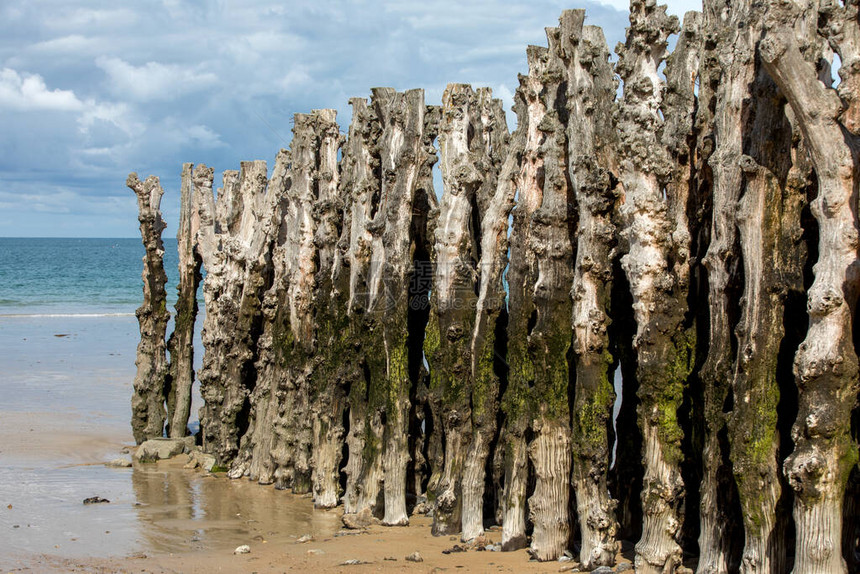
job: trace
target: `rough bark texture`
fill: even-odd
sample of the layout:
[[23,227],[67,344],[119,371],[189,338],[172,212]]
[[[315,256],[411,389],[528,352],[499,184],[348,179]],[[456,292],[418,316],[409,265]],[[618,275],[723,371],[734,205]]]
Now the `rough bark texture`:
[[135,441],[139,444],[151,438],[163,437],[166,416],[165,407],[165,390],[168,374],[165,339],[167,324],[171,316],[166,307],[166,275],[163,265],[164,250],[161,235],[165,225],[161,217],[160,204],[164,192],[157,177],[151,175],[142,183],[136,173],[131,173],[125,183],[137,196],[140,230],[145,252],[143,260],[143,302],[136,312],[139,322],[141,339],[138,345],[136,361],[137,371],[133,384],[134,392],[132,399],[132,428]]
[[[809,150],[818,181],[818,195],[811,203],[811,210],[819,225],[818,260],[814,267],[815,279],[808,292],[809,330],[795,357],[795,372],[799,394],[799,412],[792,434],[796,448],[785,462],[784,471],[795,494],[794,515],[797,532],[794,574],[848,572],[841,549],[843,499],[848,478],[858,459],[857,446],[851,435],[851,412],[857,400],[858,386],[858,363],[853,344],[852,319],[857,297],[857,260],[858,236],[856,207],[857,193],[857,139],[842,122],[845,103],[850,110],[851,101],[842,102],[836,92],[820,81],[814,65],[820,56],[821,39],[814,27],[819,15],[801,11],[801,6],[788,2],[783,4],[769,3],[760,53],[765,67],[790,104]],[[854,17],[845,19],[842,24],[857,31],[856,9]],[[857,49],[846,42],[845,49]]]
[[746,25],[751,16],[750,4],[745,2],[728,4],[720,1],[706,3],[705,19],[716,45],[714,49],[716,62],[702,77],[721,71],[716,89],[716,104],[713,121],[714,150],[709,159],[713,179],[712,192],[713,215],[711,223],[710,244],[704,260],[708,273],[710,320],[708,356],[700,374],[704,387],[705,448],[704,457],[704,473],[701,490],[701,534],[699,542],[701,554],[698,570],[699,574],[722,574],[737,566],[732,563],[732,535],[729,517],[732,487],[727,481],[729,472],[725,464],[727,446],[723,438],[726,424],[724,410],[730,391],[735,354],[733,347],[731,322],[737,315],[734,301],[737,293],[738,253],[735,211],[741,192],[743,140],[745,130],[744,101],[750,97],[749,88],[755,73],[756,26]]
[[435,245],[435,269],[432,288],[434,314],[429,323],[427,347],[434,350],[427,358],[433,376],[430,390],[437,396],[435,402],[441,406],[442,431],[444,438],[444,465],[436,489],[432,531],[435,536],[459,533],[461,528],[461,482],[469,438],[472,434],[470,399],[472,385],[470,369],[469,338],[474,326],[476,267],[475,230],[471,229],[476,190],[483,178],[476,165],[478,158],[472,154],[480,140],[480,118],[475,95],[470,86],[461,84],[450,84],[444,92],[439,140],[442,180],[447,193],[441,197]]
[[430,404],[429,377],[424,350],[424,340],[431,313],[430,299],[433,280],[433,262],[435,251],[435,232],[439,214],[439,203],[434,186],[434,167],[439,159],[435,143],[442,124],[442,106],[426,106],[424,118],[423,149],[423,162],[419,166],[412,212],[411,245],[413,268],[409,285],[409,305],[407,325],[408,329],[409,371],[411,382],[409,424],[409,451],[411,460],[407,470],[407,498],[416,501],[411,513],[423,513],[432,512],[432,506],[428,504],[429,494],[426,487],[431,470],[427,455],[429,439],[438,439],[440,434],[428,428],[427,419]]
[[381,485],[384,498],[383,523],[389,525],[408,525],[406,506],[407,466],[410,460],[407,437],[411,383],[408,360],[408,289],[412,268],[412,244],[410,234],[417,180],[424,162],[423,135],[425,109],[422,90],[411,90],[401,94],[390,88],[375,88],[372,97],[373,114],[381,132],[377,144],[380,176],[378,205],[373,206],[364,227],[369,233],[370,254],[366,282],[368,296],[364,323],[367,345],[365,355],[368,369],[367,408],[368,432],[364,436],[362,472],[358,479],[365,496],[363,502],[359,500],[358,510],[376,505],[374,491]]
[[276,485],[280,488],[291,488],[295,494],[306,494],[312,491],[312,455],[311,380],[315,347],[315,333],[313,296],[318,253],[314,238],[315,231],[314,206],[317,190],[316,170],[319,166],[319,148],[320,128],[317,111],[310,114],[295,114],[291,148],[291,185],[287,193],[286,235],[285,252],[288,262],[288,272],[286,302],[289,320],[283,334],[284,353],[290,357],[283,364],[285,369],[283,393],[275,424],[277,438],[274,445],[276,456]]
[[[528,500],[529,518],[534,528],[529,551],[538,560],[555,560],[568,548],[570,536],[569,480],[571,468],[571,437],[569,399],[570,370],[567,357],[572,341],[570,323],[572,311],[570,292],[573,277],[575,210],[568,170],[566,83],[563,64],[559,55],[561,36],[559,28],[548,28],[548,48],[529,47],[529,75],[523,90],[528,116],[527,138],[520,184],[519,207],[514,213],[514,232],[525,249],[512,252],[510,283],[520,283],[511,290],[512,319],[509,340],[519,352],[510,354],[511,388],[517,395],[511,398],[518,402],[531,437],[527,452],[535,477],[535,490]],[[520,309],[514,309],[513,292],[518,291]],[[502,544],[516,542],[519,532]],[[520,269],[521,276],[512,276],[515,269]],[[511,493],[525,495],[525,490]]]
[[538,177],[544,168],[544,159],[539,149],[544,137],[537,127],[546,112],[539,96],[542,90],[540,78],[546,69],[547,49],[529,45],[528,51],[529,76],[520,76],[520,85],[515,95],[514,109],[518,119],[518,132],[523,140],[521,165],[517,181],[517,205],[513,212],[510,261],[507,277],[509,289],[508,360],[509,367],[508,386],[501,403],[505,418],[503,434],[504,462],[504,487],[502,506],[502,550],[516,550],[526,546],[526,493],[528,480],[526,434],[533,416],[535,395],[529,391],[535,374],[528,349],[528,339],[534,310],[533,289],[537,279],[535,256],[527,241],[531,233],[531,217],[540,204],[541,186]]
[[508,220],[514,204],[515,188],[514,180],[519,160],[521,140],[511,142],[501,101],[493,98],[490,89],[477,89],[477,95],[481,113],[480,172],[485,174],[476,195],[477,214],[480,230],[479,240],[476,315],[471,340],[472,414],[473,436],[465,464],[462,483],[462,540],[468,541],[484,534],[484,503],[487,465],[497,428],[498,404],[503,366],[503,351],[498,339],[499,330],[505,328],[506,312],[503,275],[508,262]]
[[[784,111],[785,103],[762,67],[758,63],[755,79],[751,85],[752,97],[748,104],[753,123],[746,126],[749,142],[739,164],[743,172],[743,194],[738,204],[736,214],[743,265],[744,288],[740,320],[735,329],[738,349],[732,387],[734,402],[728,425],[732,461],[744,519],[745,541],[740,572],[759,573],[786,571],[785,521],[786,509],[781,485],[778,416],[780,392],[777,376],[777,363],[783,338],[784,302],[791,292],[802,290],[804,252],[801,246],[800,214],[804,198],[803,178],[789,177],[792,157],[781,152],[792,146],[792,130]],[[760,23],[760,14],[752,18],[751,24]],[[769,138],[755,137],[761,133],[770,133]]]
[[[268,185],[268,193],[272,194],[273,217],[281,222],[272,245],[271,261],[272,269],[272,283],[264,295],[261,308],[262,316],[261,334],[257,342],[257,383],[251,395],[248,430],[243,437],[240,452],[233,464],[231,476],[244,475],[263,484],[272,484],[275,480],[276,467],[274,445],[278,411],[286,384],[285,379],[289,357],[289,308],[286,303],[289,262],[287,254],[287,225],[285,217],[287,212],[287,193],[291,186],[291,159],[288,150],[279,150]],[[211,189],[211,177],[208,184]]]
[[254,365],[261,318],[261,301],[265,290],[271,241],[277,226],[271,205],[273,194],[266,194],[267,179],[265,161],[243,162],[241,171],[225,171],[216,203],[211,195],[211,187],[198,189],[204,195],[198,204],[200,227],[198,238],[201,254],[207,273],[204,285],[207,313],[203,328],[205,352],[199,377],[204,404],[200,413],[204,448],[216,457],[219,465],[229,464],[238,452],[239,440],[247,428],[249,397],[256,380]]
[[619,60],[617,69],[624,83],[624,96],[619,105],[619,126],[621,141],[621,178],[625,195],[623,211],[628,250],[621,260],[630,285],[637,328],[634,344],[638,357],[639,405],[639,422],[643,437],[644,484],[642,494],[644,519],[642,536],[636,546],[636,569],[642,573],[672,571],[681,563],[680,537],[684,486],[680,470],[682,430],[677,419],[686,381],[692,366],[694,344],[685,323],[689,234],[676,232],[677,214],[683,212],[685,195],[672,194],[668,185],[674,173],[670,153],[659,140],[665,126],[662,113],[664,83],[657,71],[664,58],[668,36],[679,28],[677,18],[666,16],[665,6],[657,7],[653,0],[633,0],[626,44],[618,46]]
[[171,438],[181,438],[188,434],[187,426],[190,414],[194,376],[193,358],[194,354],[193,344],[194,328],[198,309],[197,300],[197,292],[201,279],[201,259],[196,247],[197,225],[198,221],[194,216],[192,169],[192,164],[184,164],[181,176],[180,199],[180,218],[177,233],[177,240],[179,256],[179,275],[174,330],[167,344],[170,355],[170,384],[167,400],[168,434]]
[[[482,533],[484,466],[495,423],[495,402],[499,384],[494,381],[494,350],[492,340],[495,325],[490,313],[499,308],[499,301],[486,301],[483,332],[475,337],[481,268],[483,214],[496,190],[498,172],[506,149],[504,116],[500,106],[486,89],[476,93],[467,84],[450,84],[444,92],[439,140],[442,180],[446,191],[441,198],[435,234],[435,270],[433,280],[433,313],[425,344],[433,356],[427,357],[433,377],[430,387],[441,410],[440,416],[444,438],[444,466],[436,487],[433,529],[435,535],[461,533],[464,504],[468,504],[471,525],[468,539]],[[491,275],[497,266],[499,247],[491,243],[487,263]],[[500,277],[497,270],[490,280],[497,284],[486,292],[496,298]],[[497,234],[499,212],[488,222]]]
[[616,504],[607,487],[607,475],[610,456],[610,432],[615,393],[612,378],[613,358],[609,351],[608,329],[616,231],[613,218],[617,205],[615,151],[616,141],[612,104],[616,86],[602,30],[593,26],[583,27],[584,10],[563,12],[561,19],[561,52],[567,74],[568,114],[570,118],[567,128],[570,180],[578,210],[577,243],[572,295],[575,369],[575,398],[572,416],[573,490],[575,494],[581,535],[580,561],[586,569],[613,565],[618,551],[616,536],[618,526],[614,511]]
[[315,178],[317,187],[313,209],[315,234],[314,243],[317,249],[313,305],[316,330],[315,368],[312,376],[311,415],[313,422],[313,459],[312,486],[315,507],[332,508],[338,504],[340,494],[339,473],[344,432],[343,419],[345,381],[350,380],[351,365],[344,361],[348,356],[348,340],[343,334],[347,327],[346,300],[349,291],[344,289],[344,274],[339,265],[342,254],[338,247],[342,229],[342,201],[339,184],[338,153],[343,142],[334,110],[321,110],[317,112],[318,156]]
[[348,255],[349,265],[349,298],[347,306],[350,333],[358,352],[362,353],[362,372],[352,383],[348,394],[349,414],[349,430],[346,440],[348,448],[348,460],[344,470],[347,480],[343,500],[345,514],[355,514],[366,509],[377,515],[381,510],[381,487],[382,471],[380,458],[371,455],[379,451],[381,440],[381,424],[377,414],[370,415],[368,400],[369,384],[360,335],[363,331],[364,317],[369,305],[369,285],[372,236],[368,226],[379,208],[380,194],[380,162],[376,146],[381,133],[381,128],[375,112],[363,98],[349,100],[353,108],[353,116],[342,163],[345,171],[342,181],[351,207],[349,220],[350,234]]

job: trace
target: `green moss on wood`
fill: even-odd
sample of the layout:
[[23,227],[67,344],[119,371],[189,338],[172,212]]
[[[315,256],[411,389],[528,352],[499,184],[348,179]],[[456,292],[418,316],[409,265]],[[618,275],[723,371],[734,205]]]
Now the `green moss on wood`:
[[587,381],[577,378],[578,392],[591,393],[585,400],[581,402],[575,415],[575,430],[579,440],[580,448],[587,452],[593,452],[606,447],[607,439],[607,423],[615,398],[614,384],[610,379],[609,369],[614,357],[606,350],[602,355],[600,361],[592,368],[588,369],[589,374],[597,374],[597,382],[593,386]]
[[490,416],[495,416],[494,410],[498,381],[495,371],[495,332],[490,329],[482,344],[481,354],[478,360],[472,392],[472,415],[474,420],[480,420]]
[[[663,381],[659,382],[653,397],[656,410],[658,435],[663,448],[663,454],[668,463],[675,465],[680,464],[683,459],[681,444],[683,437],[683,431],[678,421],[677,412],[682,403],[685,386],[694,364],[696,340],[695,327],[675,334],[667,349],[665,365],[666,369]],[[643,408],[648,406],[643,398]]]

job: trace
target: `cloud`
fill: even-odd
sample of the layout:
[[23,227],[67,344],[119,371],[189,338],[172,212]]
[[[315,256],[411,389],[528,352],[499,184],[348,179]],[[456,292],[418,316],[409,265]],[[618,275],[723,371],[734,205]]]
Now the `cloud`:
[[43,78],[37,74],[19,73],[11,68],[3,68],[0,72],[0,107],[20,111],[50,110],[61,111],[81,111],[84,107],[84,103],[75,95],[74,91],[57,89],[49,90]]
[[74,53],[77,54],[90,51],[99,45],[98,41],[93,38],[89,38],[80,34],[74,34],[55,38],[33,44],[30,48],[31,51],[52,54]]
[[[667,12],[682,17],[686,12],[691,10],[702,11],[702,0],[663,0],[658,2],[660,4],[666,4],[668,8]],[[621,11],[627,12],[629,9],[629,1],[625,0],[596,0],[600,3],[614,8]]]
[[[99,210],[113,209],[95,229],[103,236],[132,236],[138,232],[134,201],[123,184],[129,171],[159,175],[167,192],[162,203],[168,222],[175,222],[179,177],[182,162],[206,163],[220,170],[237,168],[240,160],[273,159],[278,149],[289,145],[293,113],[333,107],[344,130],[351,121],[350,97],[369,97],[370,87],[424,88],[427,104],[438,104],[447,82],[462,82],[490,86],[509,110],[519,74],[527,71],[525,51],[527,44],[546,45],[544,27],[556,25],[563,8],[586,7],[588,24],[603,26],[610,49],[623,39],[627,20],[627,0],[586,0],[572,5],[568,0],[428,0],[413,4],[390,0],[330,0],[324,3],[265,0],[147,0],[137,3],[95,0],[75,4],[64,0],[2,0],[0,18],[6,25],[0,43],[0,184],[4,221],[10,211],[21,215],[14,229],[0,222],[0,234],[48,235],[68,232],[78,220],[98,222]],[[56,206],[54,217],[29,220],[24,191],[33,204]],[[671,0],[670,12],[678,14],[699,3],[695,0]],[[515,129],[515,117],[508,111],[509,129]],[[71,206],[90,205],[85,212]],[[71,207],[66,215],[60,205]]]
[[202,89],[215,84],[218,80],[214,73],[200,72],[178,65],[167,65],[156,62],[149,62],[141,66],[134,66],[119,58],[113,57],[98,57],[95,64],[107,74],[111,91],[115,96],[126,96],[136,101],[170,100],[187,93]]

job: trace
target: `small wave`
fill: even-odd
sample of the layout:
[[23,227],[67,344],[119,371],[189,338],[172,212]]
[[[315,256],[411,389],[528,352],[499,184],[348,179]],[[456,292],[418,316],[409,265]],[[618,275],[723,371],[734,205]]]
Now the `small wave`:
[[129,313],[125,312],[123,313],[49,313],[19,314],[6,314],[0,313],[0,318],[94,318],[117,317],[134,317],[136,313]]

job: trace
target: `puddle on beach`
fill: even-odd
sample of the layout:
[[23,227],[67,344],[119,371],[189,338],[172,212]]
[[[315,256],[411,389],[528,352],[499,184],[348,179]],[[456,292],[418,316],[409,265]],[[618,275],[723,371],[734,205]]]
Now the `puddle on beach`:
[[[242,544],[286,543],[308,532],[319,538],[336,533],[340,523],[337,512],[315,510],[310,500],[244,481],[231,481],[222,475],[214,476],[183,469],[181,456],[178,462],[137,465],[135,469],[110,468],[99,465],[78,465],[53,468],[3,468],[0,472],[0,500],[3,504],[0,520],[0,563],[30,554],[46,554],[69,557],[119,556],[140,553],[178,553],[198,550],[234,548]],[[83,499],[95,495],[108,499],[110,503],[83,505]]]
[[[123,446],[132,444],[129,422],[135,350],[138,339],[137,322],[133,316],[0,316],[0,544],[0,569],[12,568],[21,557],[44,554],[62,557],[103,557],[147,553],[178,553],[204,549],[235,549],[238,545],[287,542],[308,532],[320,537],[333,534],[339,526],[337,512],[315,511],[310,500],[249,482],[182,469],[182,462],[137,465],[135,469],[105,467],[103,462],[120,457]],[[84,505],[83,499],[94,496],[108,499],[111,503]]]

